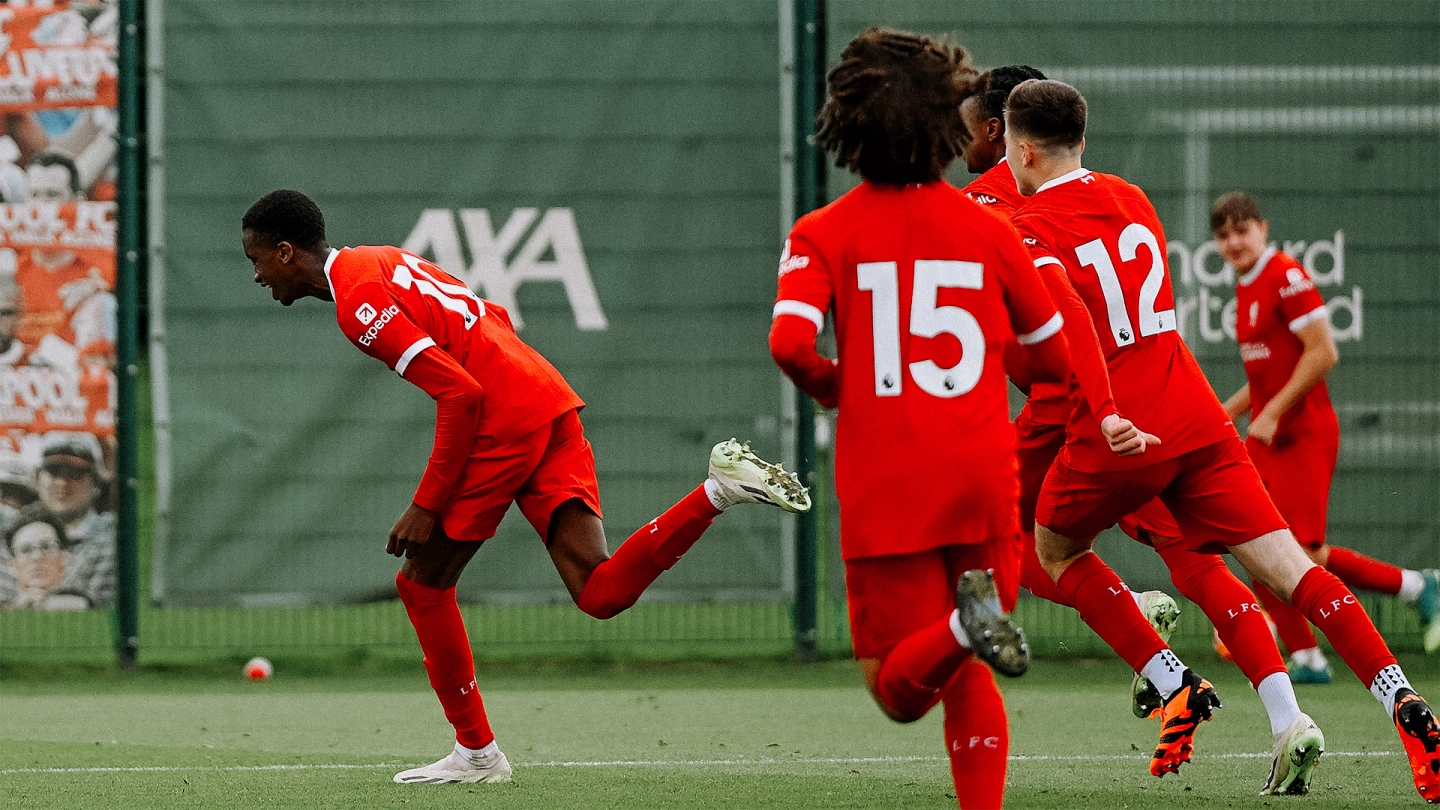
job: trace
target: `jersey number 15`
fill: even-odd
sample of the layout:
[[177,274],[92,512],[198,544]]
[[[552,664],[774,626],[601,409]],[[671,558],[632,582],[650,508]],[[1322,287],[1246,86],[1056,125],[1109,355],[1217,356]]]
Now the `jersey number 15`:
[[[957,338],[961,346],[961,360],[954,366],[944,369],[930,359],[908,363],[910,375],[921,390],[936,397],[953,398],[971,391],[980,379],[983,369],[986,341],[979,323],[969,311],[956,306],[937,306],[938,291],[942,288],[982,289],[984,268],[977,262],[947,260],[915,260],[914,281],[908,332],[912,335],[929,339],[947,333]],[[898,268],[897,261],[861,263],[857,265],[858,288],[872,293],[872,324],[876,397],[898,396],[902,393]]]

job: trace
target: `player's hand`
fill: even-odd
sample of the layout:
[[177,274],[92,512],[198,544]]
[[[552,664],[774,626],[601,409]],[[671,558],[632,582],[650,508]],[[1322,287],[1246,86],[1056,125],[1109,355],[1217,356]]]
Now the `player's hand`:
[[1112,450],[1120,456],[1132,456],[1142,454],[1148,445],[1159,445],[1162,441],[1157,437],[1140,430],[1128,420],[1116,414],[1110,414],[1101,423],[1101,430]]
[[1267,446],[1273,444],[1278,430],[1278,419],[1263,411],[1252,420],[1248,428],[1247,437],[1252,438]]
[[431,536],[435,526],[436,514],[411,503],[391,530],[386,548],[387,553],[397,557],[411,558],[418,552],[420,545],[426,542]]

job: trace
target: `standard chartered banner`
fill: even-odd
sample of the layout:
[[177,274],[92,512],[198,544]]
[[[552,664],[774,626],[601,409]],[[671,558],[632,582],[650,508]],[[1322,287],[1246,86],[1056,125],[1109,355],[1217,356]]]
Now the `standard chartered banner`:
[[[581,416],[596,453],[611,549],[703,480],[710,446],[735,435],[778,454],[779,379],[765,348],[779,231],[777,27],[775,2],[229,2],[166,0],[167,320],[174,428],[174,498],[170,538],[156,575],[166,604],[283,604],[393,597],[396,560],[383,554],[387,532],[413,495],[432,441],[434,406],[426,396],[350,346],[336,326],[333,306],[311,300],[283,309],[255,284],[240,248],[240,218],[250,202],[274,188],[299,188],[325,210],[332,245],[393,244],[421,253],[510,310],[523,338],[553,360],[588,404]],[[780,599],[783,593],[780,518],[777,510],[748,509],[727,514],[650,595],[662,599]],[[461,585],[462,598],[495,601],[569,599],[533,529],[513,510],[499,534],[479,553]]]
[[0,8],[0,259],[0,535],[0,609],[72,610],[107,606],[115,596],[113,469],[115,454],[115,165],[116,9],[113,2],[14,2]]

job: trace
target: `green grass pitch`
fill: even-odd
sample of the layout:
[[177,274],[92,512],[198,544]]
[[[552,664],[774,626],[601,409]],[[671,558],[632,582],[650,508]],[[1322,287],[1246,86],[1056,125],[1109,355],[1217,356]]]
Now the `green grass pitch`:
[[[237,662],[205,671],[118,673],[0,669],[0,807],[31,808],[662,808],[954,808],[955,802],[942,749],[939,712],[909,727],[891,723],[871,704],[851,661],[803,667],[775,662],[485,666],[479,677],[502,746],[517,767],[515,785],[399,786],[389,780],[401,766],[432,761],[449,749],[449,730],[417,664],[324,666],[280,659],[272,682],[243,683]],[[1196,761],[1163,781],[1149,776],[1146,764],[1158,727],[1129,715],[1127,670],[1117,662],[1038,660],[1025,678],[1003,683],[1013,722],[1008,808],[1270,807],[1343,808],[1423,806],[1411,786],[1395,735],[1371,696],[1346,672],[1332,686],[1300,688],[1301,703],[1327,733],[1327,751],[1309,798],[1262,798],[1256,795],[1268,771],[1269,732],[1258,700],[1233,666],[1191,655],[1192,663],[1217,682],[1226,708],[1198,734]],[[1436,660],[1409,656],[1402,662],[1423,692],[1440,694]]]

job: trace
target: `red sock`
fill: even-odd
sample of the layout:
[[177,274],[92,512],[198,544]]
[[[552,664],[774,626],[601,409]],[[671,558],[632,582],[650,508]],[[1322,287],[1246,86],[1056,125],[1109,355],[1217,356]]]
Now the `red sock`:
[[712,504],[702,484],[661,515],[631,535],[610,558],[596,567],[589,577],[577,603],[582,611],[597,618],[608,619],[630,607],[656,578],[675,564],[692,546],[720,513]]
[[1333,573],[1343,582],[1351,587],[1392,595],[1399,594],[1403,581],[1403,569],[1343,547],[1330,546],[1325,568]]
[[1182,595],[1196,603],[1211,621],[1238,666],[1256,688],[1266,676],[1287,671],[1286,667],[1255,596],[1231,571],[1219,555],[1197,552],[1179,543],[1165,543],[1156,549],[1170,570],[1172,580]]
[[1166,646],[1138,608],[1127,586],[1095,553],[1088,552],[1079,556],[1066,570],[1056,584],[1059,591],[1079,612],[1083,620],[1137,672]]
[[881,698],[892,712],[910,720],[916,720],[925,715],[942,698],[942,691],[955,674],[957,669],[971,654],[970,650],[960,645],[952,631],[948,617],[908,636],[886,655],[878,674],[878,688]]
[[1033,531],[1022,533],[1023,541],[1026,545],[1023,553],[1020,584],[1036,596],[1064,606],[1074,608],[1073,603],[1067,600],[1044,569],[1038,558]]
[[1322,631],[1344,661],[1368,688],[1380,670],[1397,662],[1371,620],[1352,593],[1336,576],[1323,567],[1315,566],[1304,575],[1294,589],[1291,603]]
[[998,810],[1003,804],[1008,752],[1008,725],[1005,706],[990,669],[977,659],[966,660],[944,691],[944,734],[959,806],[965,810]]
[[1308,619],[1296,608],[1284,602],[1262,583],[1257,580],[1252,580],[1252,586],[1261,603],[1276,624],[1276,631],[1285,647],[1292,654],[1298,650],[1310,649],[1319,646]]
[[396,574],[397,589],[419,640],[430,682],[440,701],[446,717],[455,729],[457,742],[468,748],[481,749],[495,740],[491,729],[475,679],[473,656],[453,588],[443,589],[430,588],[411,581],[402,574]]

